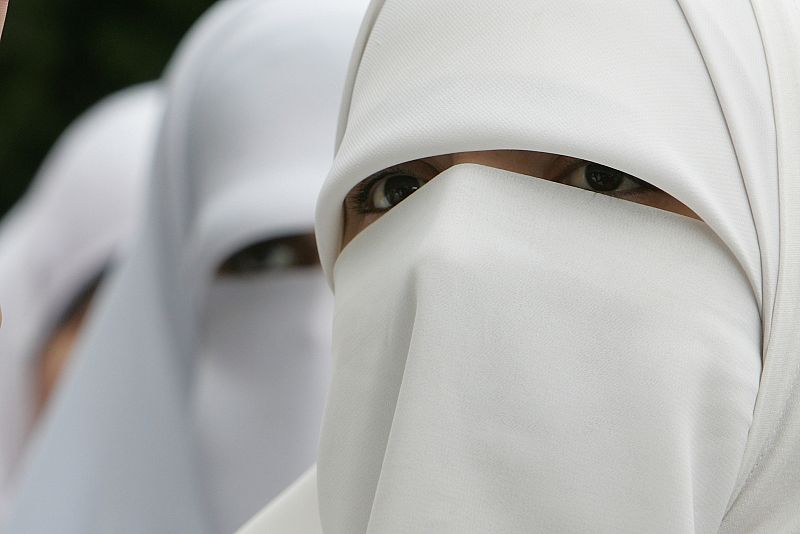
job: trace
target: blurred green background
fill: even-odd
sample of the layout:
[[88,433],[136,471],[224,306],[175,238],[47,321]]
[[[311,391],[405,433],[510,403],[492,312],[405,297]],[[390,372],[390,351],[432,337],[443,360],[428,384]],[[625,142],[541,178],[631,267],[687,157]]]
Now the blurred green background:
[[24,191],[53,142],[73,119],[103,96],[129,85],[158,78],[177,44],[194,21],[212,4],[213,0],[39,0],[10,0],[9,11],[0,47],[0,217],[4,214]]

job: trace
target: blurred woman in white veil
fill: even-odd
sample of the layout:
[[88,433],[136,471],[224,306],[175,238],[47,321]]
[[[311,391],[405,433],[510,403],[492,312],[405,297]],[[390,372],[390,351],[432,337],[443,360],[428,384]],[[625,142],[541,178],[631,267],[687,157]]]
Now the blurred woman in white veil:
[[43,412],[68,361],[74,344],[85,322],[97,288],[125,252],[138,217],[150,167],[161,108],[160,92],[157,86],[149,84],[131,88],[104,99],[79,118],[60,138],[43,164],[28,193],[12,210],[0,226],[0,292],[6,312],[6,326],[0,333],[0,483],[3,495],[2,508],[8,504],[26,445],[37,420]]
[[[795,532],[800,530],[800,414],[797,396],[800,368],[800,152],[800,7],[792,0],[674,1],[593,3],[569,0],[469,1],[373,0],[362,28],[344,98],[337,155],[317,205],[317,233],[321,259],[335,293],[333,379],[323,427],[317,476],[310,472],[262,513],[242,532],[352,534],[590,532]],[[318,525],[307,519],[319,505]]]
[[314,462],[329,372],[330,300],[313,241],[314,199],[332,159],[339,102],[352,46],[366,3],[360,0],[333,3],[321,0],[235,0],[218,4],[192,29],[168,67],[164,79],[166,104],[143,223],[134,245],[93,316],[60,397],[34,448],[11,519],[11,532],[81,534],[88,532],[132,533],[231,532]]

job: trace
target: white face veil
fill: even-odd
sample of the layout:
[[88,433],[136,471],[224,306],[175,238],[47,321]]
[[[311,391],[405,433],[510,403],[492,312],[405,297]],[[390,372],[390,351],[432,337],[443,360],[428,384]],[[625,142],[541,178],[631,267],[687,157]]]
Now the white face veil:
[[75,299],[122,254],[129,240],[140,209],[161,110],[160,92],[155,85],[144,85],[125,90],[103,100],[80,118],[62,135],[45,161],[29,192],[11,212],[0,230],[0,294],[6,320],[0,333],[0,484],[5,500],[10,498],[13,476],[33,424],[36,390],[34,371],[37,358],[62,315]]
[[[650,2],[644,11],[639,2],[511,1],[503,3],[387,0],[372,3],[356,48],[343,107],[338,155],[318,202],[317,232],[323,265],[335,287],[334,372],[323,431],[318,471],[320,517],[326,534],[449,532],[788,532],[800,529],[800,427],[796,387],[798,380],[798,247],[798,5],[793,1]],[[340,254],[343,196],[362,179],[392,165],[434,155],[499,148],[548,152],[597,162],[641,178],[676,197],[708,223],[476,164],[452,167],[361,233]]]
[[223,3],[211,10],[191,32],[167,70],[165,84],[167,101],[144,224],[133,249],[100,302],[60,396],[34,452],[12,523],[12,532],[72,533],[223,532],[236,527],[313,462],[328,374],[329,296],[322,292],[325,283],[320,270],[268,272],[244,278],[214,276],[220,263],[238,250],[259,241],[312,231],[314,199],[333,155],[336,117],[348,59],[365,6],[361,1],[348,2],[243,0]]
[[229,277],[213,283],[208,296],[194,402],[201,452],[201,460],[209,488],[210,502],[218,532],[232,532],[297,477],[316,457],[320,424],[329,377],[332,300],[320,268],[304,267],[241,277]]

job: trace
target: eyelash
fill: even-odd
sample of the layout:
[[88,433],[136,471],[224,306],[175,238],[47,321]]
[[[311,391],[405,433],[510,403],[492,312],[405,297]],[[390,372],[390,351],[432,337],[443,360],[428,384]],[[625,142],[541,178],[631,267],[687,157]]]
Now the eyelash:
[[[600,191],[593,191],[590,189],[584,189],[597,194],[626,199],[636,199],[649,193],[661,191],[660,189],[643,180],[628,174],[622,173],[629,179],[636,183],[639,187],[636,189],[628,191],[618,191],[605,193]],[[560,170],[558,177],[551,180],[553,181],[571,187],[571,185],[566,183],[567,178],[576,170],[593,164],[594,163],[586,160],[575,160],[572,164]]]
[[385,209],[373,208],[370,207],[369,196],[373,186],[382,179],[397,174],[409,174],[413,176],[413,173],[407,172],[399,167],[393,167],[379,172],[358,184],[346,197],[346,209],[354,211],[360,214],[381,213],[385,212]]
[[[413,176],[415,174],[406,171],[401,167],[393,167],[379,172],[358,184],[345,198],[345,208],[360,214],[383,213],[386,209],[370,208],[369,197],[372,187],[381,180],[387,177],[398,174],[408,174]],[[593,191],[597,194],[627,199],[634,199],[649,193],[660,190],[652,185],[638,178],[627,174],[625,175],[639,186],[636,190],[605,193]],[[574,171],[592,163],[584,160],[579,160],[566,169],[561,171],[560,176],[552,181],[570,186],[562,182]]]

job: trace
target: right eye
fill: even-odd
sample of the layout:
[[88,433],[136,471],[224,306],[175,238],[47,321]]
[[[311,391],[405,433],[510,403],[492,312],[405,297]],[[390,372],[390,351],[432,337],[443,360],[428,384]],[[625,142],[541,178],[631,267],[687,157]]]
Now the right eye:
[[386,211],[397,205],[425,184],[425,180],[409,174],[401,172],[396,172],[377,178],[369,187],[365,196],[370,208],[376,211]]

